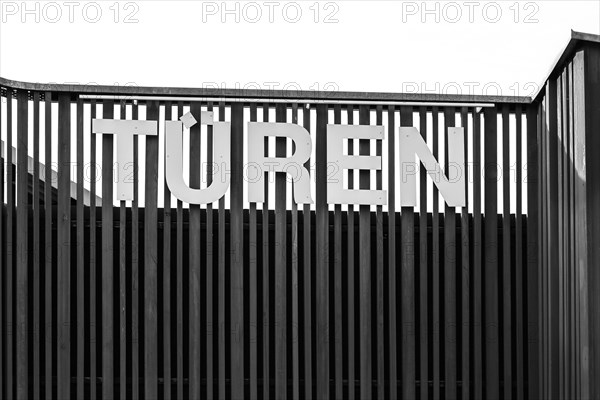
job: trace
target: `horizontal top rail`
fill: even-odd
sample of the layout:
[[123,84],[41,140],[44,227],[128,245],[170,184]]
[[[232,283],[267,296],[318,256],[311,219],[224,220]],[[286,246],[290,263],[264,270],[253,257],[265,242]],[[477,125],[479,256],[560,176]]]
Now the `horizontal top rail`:
[[[323,100],[297,99],[267,99],[269,100],[254,98],[238,98],[218,99],[206,97],[180,97],[158,96],[127,96],[99,95],[80,95],[79,97],[83,99],[109,100],[144,101],[170,101],[174,102],[179,101],[186,102],[203,102],[218,101],[242,103],[257,103],[261,102],[270,103],[298,103],[302,104],[317,103],[323,103]],[[409,106],[427,106],[450,107],[472,107],[477,108],[490,107],[494,107],[495,103],[457,103],[453,102],[449,103],[433,102],[381,101],[365,101],[357,100],[353,101],[347,100],[327,100],[326,104],[355,105],[386,105]]]
[[277,100],[295,101],[302,98],[302,102],[317,101],[324,103],[348,102],[353,104],[357,102],[380,103],[398,102],[447,103],[467,103],[471,106],[481,106],[473,103],[488,103],[527,104],[531,102],[531,98],[522,96],[468,95],[421,93],[354,92],[340,91],[273,90],[253,89],[178,88],[160,87],[90,85],[31,83],[10,80],[0,77],[0,87],[5,89],[47,92],[64,92],[76,95],[146,96],[177,97],[187,98],[196,97],[208,99],[213,101],[217,100],[230,101],[234,99],[244,98],[262,102]]

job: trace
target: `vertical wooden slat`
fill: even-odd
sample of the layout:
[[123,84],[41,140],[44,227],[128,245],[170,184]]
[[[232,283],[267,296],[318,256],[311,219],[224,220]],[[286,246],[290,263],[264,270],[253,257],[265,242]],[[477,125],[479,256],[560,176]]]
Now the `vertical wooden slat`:
[[70,241],[70,199],[70,171],[71,167],[70,162],[71,151],[70,146],[70,95],[59,93],[58,169],[58,175],[57,242],[58,249],[57,258],[57,363],[57,398],[65,399],[70,397],[71,372],[70,363],[70,271],[71,265],[70,252],[71,248]]
[[[231,161],[231,198],[230,202],[231,212],[230,224],[231,228],[231,265],[230,269],[231,281],[231,320],[232,332],[230,336],[232,341],[231,348],[231,396],[233,400],[241,400],[244,395],[244,316],[244,301],[243,258],[244,254],[243,241],[243,119],[243,106],[240,102],[232,104],[231,115],[232,124],[231,135]],[[285,195],[285,176],[283,182],[283,190]],[[285,199],[282,207],[285,213]],[[282,262],[281,267],[286,264]]]
[[524,233],[522,208],[523,200],[523,190],[522,192],[523,180],[522,139],[523,139],[522,126],[522,109],[519,104],[515,109],[516,129],[516,199],[515,244],[515,272],[516,334],[516,368],[515,372],[516,376],[516,398],[519,400],[524,400],[524,371],[526,367],[524,364],[525,357],[524,336],[524,312],[523,308],[524,300],[523,292],[524,266],[523,237]]
[[482,276],[484,265],[484,261],[482,257],[483,251],[483,245],[481,203],[481,182],[482,174],[481,141],[481,113],[474,109],[473,114],[473,169],[474,173],[473,178],[473,397],[478,399],[483,397],[483,336],[484,332],[483,325],[483,299],[482,285],[483,281]]
[[[189,209],[189,323],[189,396],[194,399],[200,398],[201,383],[200,358],[201,350],[200,337],[201,323],[200,319],[201,305],[200,281],[201,267],[201,210],[199,205],[190,203]],[[200,189],[201,151],[201,124],[195,124],[189,131],[190,150],[189,167],[189,183],[191,189]],[[192,102],[190,108],[191,113],[198,118],[201,112],[201,105],[197,102]]]
[[[402,378],[402,397],[408,399],[416,398],[415,371],[416,367],[415,332],[415,283],[414,236],[414,208],[410,207],[401,207],[402,226],[401,241],[401,316],[402,320],[401,331],[401,344],[402,360],[401,364]],[[412,107],[401,107],[400,112],[400,126],[413,127],[413,111]],[[406,179],[402,175],[400,179]]]
[[[262,260],[263,296],[262,300],[263,316],[262,332],[263,340],[263,397],[265,400],[271,398],[270,387],[271,389],[270,362],[270,348],[271,344],[270,335],[270,328],[271,324],[270,315],[270,298],[269,294],[270,280],[269,272],[270,267],[269,234],[269,185],[265,185],[264,190],[264,202],[262,206]],[[269,107],[268,103],[263,106],[263,122],[268,122],[269,118]],[[266,137],[264,141],[265,151],[263,155],[268,156],[268,140]]]
[[[172,361],[171,348],[172,344],[171,337],[171,280],[172,270],[171,265],[172,241],[171,232],[172,220],[171,193],[165,179],[163,183],[164,187],[163,248],[163,272],[162,276],[163,282],[163,354],[163,360],[164,390],[163,395],[165,400],[170,400],[172,393]],[[172,120],[172,102],[165,102],[165,121]]]
[[126,279],[127,257],[128,246],[126,232],[127,217],[126,219],[127,210],[126,201],[120,201],[119,216],[119,342],[119,391],[120,399],[127,399],[127,366],[126,362],[127,358],[127,341],[126,336],[127,332],[126,321]]
[[575,374],[576,366],[574,362],[575,346],[576,340],[573,334],[574,330],[574,304],[573,297],[576,292],[574,285],[574,272],[575,268],[568,267],[575,264],[572,259],[574,253],[573,236],[572,200],[573,182],[573,177],[572,173],[573,169],[572,159],[570,152],[572,145],[571,125],[572,121],[570,110],[573,97],[569,97],[571,88],[570,75],[568,68],[565,68],[563,75],[563,97],[562,95],[565,135],[566,137],[563,149],[563,153],[565,169],[565,228],[568,232],[565,238],[565,244],[566,252],[564,261],[568,276],[566,285],[567,295],[567,313],[568,313],[566,325],[568,346],[568,365],[567,378],[568,380],[567,397],[576,397],[576,389]]
[[[441,385],[440,378],[441,373],[440,334],[441,325],[440,308],[440,245],[439,241],[440,237],[439,197],[438,188],[433,184],[433,203],[432,226],[432,295],[433,311],[432,315],[433,327],[433,357],[432,361],[433,367],[433,400],[439,400],[441,395]],[[439,156],[439,112],[437,107],[432,107],[433,136],[433,155],[437,160]]]
[[[219,225],[218,238],[218,399],[223,400],[226,398],[226,340],[227,334],[225,331],[225,269],[226,262],[225,247],[225,218],[226,214],[225,207],[225,198],[223,195],[219,200],[218,227]],[[219,121],[225,121],[225,103],[219,102]]]
[[[213,246],[214,242],[213,231],[213,203],[207,204],[206,235],[206,323],[207,329],[206,342],[206,369],[207,373],[206,380],[207,384],[206,393],[207,398],[213,398],[214,394],[214,349],[215,345],[214,312],[214,301],[213,297],[215,282],[214,283]],[[207,185],[211,185],[213,181],[213,127],[209,125],[207,128]],[[183,239],[183,227],[179,228],[179,220],[184,218],[182,212],[180,217],[180,201],[178,201],[178,239],[178,255],[180,243]],[[183,370],[178,368],[178,386],[183,387],[183,382],[179,383],[180,380],[183,381]],[[178,286],[182,270],[179,266],[179,255],[178,258]],[[212,102],[208,103],[207,111],[212,112],[213,108]],[[182,115],[182,106],[180,103],[178,115]],[[180,345],[179,344],[180,339],[178,337],[178,350]],[[181,297],[178,293],[178,303]],[[177,393],[183,393],[179,389]],[[181,350],[183,353],[183,348],[181,344]],[[183,395],[178,394],[178,398]]]
[[[16,317],[17,321],[16,328],[16,399],[28,399],[29,393],[28,370],[29,366],[28,351],[28,331],[29,327],[28,314],[28,283],[29,279],[28,272],[29,253],[28,226],[28,217],[30,205],[28,198],[28,113],[28,92],[20,90],[17,94],[17,180],[16,184],[17,196],[17,214],[16,223],[18,228],[16,238],[17,249],[16,278]],[[64,305],[69,299],[59,294],[60,311],[65,311]],[[68,321],[68,310],[66,312],[64,321]],[[62,125],[61,127],[67,130],[68,126]],[[59,285],[66,282],[59,280]],[[7,150],[12,152],[12,147]]]
[[[357,322],[355,316],[356,312],[355,305],[355,276],[356,272],[355,259],[355,216],[354,205],[349,203],[347,217],[347,258],[348,262],[347,269],[347,281],[348,295],[347,300],[348,338],[347,348],[348,360],[348,398],[351,400],[355,399],[356,385],[356,378],[357,363],[355,361],[357,356],[356,351],[355,335]],[[353,106],[349,105],[347,109],[347,118],[349,126],[354,123],[354,113]],[[354,170],[348,170],[348,189],[354,189]],[[348,155],[354,155],[354,139],[348,140]]]
[[[371,273],[371,245],[370,206],[361,204],[359,214],[359,241],[361,245],[359,252],[359,309],[360,327],[359,331],[360,337],[360,397],[366,400],[372,398],[372,342],[371,319],[372,308]],[[366,171],[360,170],[359,175],[360,189],[365,190],[370,190],[370,171]],[[359,107],[359,123],[362,125],[369,125],[370,121],[369,109],[368,106],[363,105]],[[370,141],[361,139],[359,142],[359,155],[370,155]]]
[[[335,379],[334,387],[335,399],[342,399],[343,393],[343,383],[342,370],[343,364],[342,321],[342,214],[341,205],[335,205],[334,214],[334,309],[334,335],[335,357],[334,361],[335,369],[334,379]],[[334,124],[341,124],[341,105],[334,106]]]
[[549,248],[549,234],[548,230],[549,220],[549,200],[548,165],[549,160],[548,147],[549,140],[548,135],[548,96],[547,85],[544,89],[545,95],[541,105],[542,109],[540,116],[539,132],[540,138],[541,156],[541,181],[542,183],[541,190],[543,194],[541,201],[542,206],[540,207],[542,211],[541,223],[542,227],[542,238],[541,257],[542,263],[541,276],[541,309],[543,329],[542,336],[542,352],[543,356],[542,367],[542,396],[545,398],[551,398],[550,387],[551,387],[550,376],[552,367],[550,357],[551,356],[549,322],[551,321],[549,308],[550,304],[549,291],[550,287]]
[[[33,123],[33,182],[32,186],[33,194],[33,292],[33,385],[33,398],[37,399],[41,399],[40,382],[40,332],[42,328],[42,322],[40,318],[40,269],[42,265],[41,252],[42,248],[40,232],[40,196],[42,187],[40,181],[40,92],[33,92],[33,104],[34,108]],[[0,377],[0,389],[2,386],[2,380]],[[2,351],[0,351],[0,359],[2,359]],[[0,376],[2,375],[1,366],[0,364]],[[0,299],[2,298],[0,289]],[[83,328],[83,321],[81,321],[82,326]],[[79,246],[83,247],[81,243]]]
[[388,212],[388,318],[388,327],[389,349],[388,353],[389,361],[389,394],[390,398],[397,398],[397,333],[396,331],[397,327],[396,320],[397,316],[396,309],[396,228],[395,195],[395,174],[396,170],[395,161],[395,140],[396,136],[395,127],[395,108],[391,104],[388,108]]
[[[139,152],[139,140],[138,135],[134,135],[133,160],[133,174],[134,196],[132,203],[132,233],[131,250],[132,254],[131,277],[131,325],[132,329],[131,336],[131,372],[132,400],[139,400],[139,360],[139,284],[140,286],[139,277],[140,249],[139,240],[139,200],[140,196],[138,179],[139,175],[139,164],[138,160]],[[137,120],[139,116],[138,103],[132,104],[132,119]]]
[[[10,328],[5,336],[6,362],[6,398],[13,398],[17,396],[14,390],[15,358],[15,346],[14,313],[13,293],[15,252],[16,234],[14,219],[15,205],[14,180],[15,174],[13,162],[13,117],[12,113],[13,105],[13,90],[7,89],[7,133],[6,156],[7,203],[6,238],[7,236],[6,253],[6,272],[5,276],[6,284],[6,295],[5,320],[6,326]],[[51,301],[48,304],[49,314],[52,312]],[[47,293],[51,293],[49,289]]]
[[[83,103],[82,99],[78,99],[77,104],[77,141],[76,146],[77,150],[77,209],[76,213],[77,227],[77,268],[76,272],[77,286],[77,380],[76,384],[77,388],[77,399],[84,399],[84,377],[85,319],[85,281],[84,276],[86,267],[85,264],[85,251],[84,242],[85,238],[84,215],[84,147],[83,128],[84,126]],[[34,183],[38,181],[34,177]],[[36,166],[38,162],[34,162]]]
[[557,138],[556,147],[552,150],[556,152],[557,172],[555,178],[557,182],[557,211],[558,216],[557,249],[558,256],[557,263],[557,288],[558,306],[556,312],[557,316],[558,332],[557,331],[558,352],[557,356],[558,360],[557,371],[559,379],[557,397],[564,398],[565,380],[565,362],[564,351],[565,347],[564,338],[565,316],[564,300],[565,296],[564,287],[564,266],[563,262],[564,250],[562,246],[564,234],[563,215],[563,181],[564,177],[563,172],[562,143],[564,139],[563,126],[563,117],[561,104],[562,90],[563,92],[561,76],[556,78],[556,116],[556,130],[555,134]]
[[[146,399],[153,400],[158,397],[158,357],[157,352],[158,348],[157,303],[157,275],[158,259],[157,248],[158,244],[157,235],[157,215],[158,137],[150,135],[146,137],[145,194],[144,239],[144,368],[145,375],[144,379],[145,395]],[[147,105],[147,121],[159,121],[159,103],[151,100]]]
[[329,399],[329,331],[328,327],[329,321],[329,295],[328,290],[329,286],[328,245],[328,209],[326,199],[327,172],[326,167],[326,153],[327,139],[326,135],[327,113],[327,106],[320,103],[317,107],[316,160],[317,169],[316,174],[316,273],[315,279],[316,311],[316,352],[317,386],[316,398],[325,400]]
[[[445,389],[444,391],[446,400],[453,400],[457,398],[457,370],[458,366],[457,359],[456,339],[457,335],[456,312],[456,208],[446,205],[444,221],[444,244],[445,248],[444,255],[444,323],[445,375]],[[444,115],[444,135],[447,140],[448,137],[448,128],[455,126],[455,108],[446,108]],[[446,166],[445,170],[447,175],[449,175],[448,140],[445,141]]]
[[[304,328],[304,379],[305,383],[304,396],[307,400],[311,400],[313,393],[313,381],[312,377],[313,373],[312,363],[313,359],[312,355],[313,349],[312,341],[313,329],[312,299],[313,299],[311,270],[312,266],[311,255],[311,239],[313,236],[311,233],[311,212],[309,204],[304,204],[303,213],[303,259],[304,263],[303,267],[304,279],[303,285],[304,303],[304,314],[303,318]],[[306,107],[303,111],[303,126],[307,131],[311,132],[311,122],[310,107]],[[305,164],[305,168],[310,171],[311,160],[309,159]]]
[[546,152],[543,150],[545,141],[544,129],[545,125],[545,109],[543,105],[545,100],[540,102],[537,113],[538,117],[537,130],[537,134],[540,151],[540,166],[538,174],[538,179],[540,183],[539,192],[538,205],[540,212],[538,231],[540,235],[539,258],[541,268],[538,285],[539,296],[539,300],[538,304],[540,317],[540,366],[539,371],[540,393],[540,397],[547,397],[547,364],[546,333],[547,332],[546,325],[546,289],[545,280],[547,273],[545,266],[547,265],[546,248],[547,240],[546,221],[546,186],[545,177],[546,165],[545,167]]
[[[299,400],[300,396],[300,386],[299,367],[300,363],[299,354],[299,328],[298,330],[299,322],[298,283],[299,252],[298,250],[298,206],[292,198],[291,223],[291,242],[292,246],[291,253],[291,270],[292,274],[291,279],[292,295],[292,318],[291,325],[292,329],[291,336],[287,339],[292,341],[292,399]],[[292,106],[292,124],[298,124],[298,104],[294,103]],[[296,150],[296,145],[293,143],[292,150],[294,154]]]
[[[428,261],[429,257],[428,238],[428,217],[427,206],[428,202],[427,193],[427,174],[425,168],[419,165],[420,169],[419,220],[419,295],[419,327],[420,331],[419,346],[419,353],[420,369],[419,373],[420,381],[420,399],[425,400],[429,399],[429,393],[428,337],[429,332],[428,325],[429,314],[428,311],[428,285],[429,281],[428,276]],[[427,114],[426,107],[420,107],[419,114],[420,133],[424,140],[427,141]]]
[[[579,398],[590,398],[590,380],[595,378],[590,375],[589,360],[585,350],[589,345],[588,319],[587,286],[580,283],[587,281],[588,245],[588,211],[586,201],[586,179],[577,179],[574,191],[574,199],[577,212],[577,224],[575,233],[576,241],[576,249],[577,281],[580,282],[578,295],[576,301],[578,312],[577,322],[579,343],[578,342],[579,361],[578,381],[580,385]],[[573,62],[573,83],[574,153],[575,175],[580,176],[587,176],[587,164],[585,159],[586,149],[585,133],[586,129],[586,114],[585,65],[586,57],[584,52],[580,51],[575,56]]]
[[[376,213],[376,241],[377,245],[376,254],[376,294],[377,298],[376,307],[377,313],[376,330],[377,334],[376,338],[377,342],[377,395],[378,399],[383,399],[385,395],[385,354],[384,331],[385,310],[384,309],[384,245],[383,222],[383,206],[377,206]],[[379,127],[383,125],[383,118],[382,105],[376,107],[376,123]],[[382,170],[376,171],[376,190],[382,190],[383,186]],[[376,155],[382,158],[383,143],[382,139],[376,142]]]
[[[568,77],[567,81],[568,89],[567,95],[568,97],[568,112],[569,119],[568,123],[569,137],[569,142],[568,159],[570,160],[569,167],[569,176],[570,180],[569,193],[570,237],[569,246],[571,250],[569,261],[570,265],[576,265],[575,222],[576,218],[575,201],[575,183],[574,128],[574,120],[573,65],[572,61],[567,67]],[[572,350],[573,348],[572,361],[573,368],[571,378],[574,383],[572,397],[577,398],[579,395],[579,354],[578,347],[579,343],[578,316],[578,277],[577,268],[570,268],[572,276],[571,287],[572,296],[571,313],[571,317]]]
[[560,340],[559,299],[560,295],[559,290],[560,286],[559,277],[559,236],[558,232],[559,226],[559,197],[558,178],[559,174],[557,150],[558,146],[557,95],[557,80],[550,80],[547,86],[548,100],[547,114],[548,140],[547,144],[548,154],[547,164],[548,182],[548,230],[549,240],[548,244],[549,278],[549,304],[550,310],[549,314],[550,326],[549,332],[550,336],[551,356],[550,383],[551,393],[556,394],[560,393]]
[[471,341],[470,332],[471,327],[470,308],[470,296],[471,286],[470,275],[471,271],[470,266],[470,233],[469,225],[470,221],[468,208],[469,204],[469,157],[468,159],[469,147],[468,142],[469,134],[468,111],[466,107],[461,108],[461,124],[464,129],[464,156],[465,162],[462,173],[465,178],[465,198],[466,202],[461,211],[461,230],[460,237],[462,245],[461,282],[461,295],[462,305],[460,331],[462,340],[461,359],[462,400],[467,400],[471,398],[470,359],[470,345]]
[[[258,347],[257,343],[258,335],[258,309],[257,305],[258,301],[257,258],[257,203],[250,203],[249,214],[249,305],[249,326],[250,348],[249,352],[250,400],[258,400]],[[250,122],[257,122],[257,107],[256,103],[252,103],[250,107]]]
[[[286,176],[282,173],[276,173],[275,182],[275,267],[274,293],[275,309],[275,396],[278,399],[285,399],[287,394],[287,374],[286,329],[286,271],[287,267],[286,246]],[[277,137],[275,143],[277,157],[285,157],[286,153],[286,139],[281,137]],[[276,107],[276,122],[286,122],[286,109],[285,105],[278,104]]]
[[[97,394],[97,347],[99,340],[97,335],[98,329],[98,325],[96,321],[96,310],[97,306],[96,295],[97,259],[96,224],[96,178],[97,174],[96,155],[96,134],[90,134],[90,161],[91,167],[90,174],[90,242],[89,246],[90,258],[89,298],[90,360],[90,399],[96,400]],[[48,138],[50,128],[46,127],[46,176],[52,172],[49,168],[51,150],[50,146],[51,142]],[[51,192],[48,184],[49,180],[46,178],[46,199],[48,206],[51,201]],[[91,120],[95,119],[96,115],[96,100],[92,100],[91,105]],[[47,224],[51,223],[48,209],[46,209],[46,218]],[[51,229],[47,226],[46,235],[51,234]],[[50,286],[49,279],[47,279],[46,284],[49,289]],[[134,263],[132,274],[137,269]],[[45,118],[49,118],[47,109]],[[48,242],[45,248],[50,249]],[[92,123],[90,120],[90,132]],[[133,361],[135,367],[135,357]],[[135,396],[133,400],[138,400]]]
[[[114,399],[114,330],[113,286],[114,282],[113,271],[113,173],[113,136],[105,133],[102,137],[102,286],[102,326],[102,396],[104,400]],[[114,114],[114,102],[110,100],[103,103],[103,119],[112,119]]]
[[[126,272],[127,268],[127,254],[129,250],[129,245],[127,239],[126,230],[127,220],[126,216],[127,212],[127,206],[126,201],[120,201],[119,224],[119,341],[120,339],[119,348],[120,363],[119,366],[119,379],[120,399],[127,399],[127,313],[126,315],[127,304],[126,300],[127,292]],[[126,108],[125,103],[122,99],[120,106],[120,119],[126,120]],[[120,176],[119,179],[127,179]]]
[[[177,385],[177,399],[182,400],[184,396],[184,345],[183,320],[184,316],[183,305],[183,244],[184,240],[183,229],[183,202],[177,199],[176,234],[176,279],[177,295],[176,306],[177,318],[176,331],[177,353],[176,357]],[[177,110],[177,116],[183,116],[183,103],[178,101]],[[207,382],[208,386],[212,388],[211,382]],[[208,226],[207,231],[213,227]],[[212,253],[208,252],[207,257]],[[207,264],[207,269],[211,266]],[[211,175],[208,173],[209,179]],[[212,348],[212,342],[210,347]]]
[[573,268],[569,268],[569,263],[571,254],[570,241],[572,234],[570,223],[570,201],[569,197],[571,188],[570,183],[571,176],[570,171],[569,148],[570,144],[569,117],[568,105],[569,101],[568,94],[569,88],[567,79],[568,75],[566,67],[561,74],[561,87],[560,106],[562,117],[562,140],[559,146],[559,156],[562,156],[563,180],[563,200],[562,209],[564,233],[562,237],[563,254],[562,263],[564,278],[563,284],[564,292],[564,298],[563,302],[565,309],[565,313],[563,327],[565,338],[564,361],[565,365],[564,376],[565,381],[564,398],[575,397],[572,391],[573,386],[572,375],[575,366],[572,363],[572,348],[574,340],[571,334],[573,325],[571,309],[572,301],[572,294],[571,289]]
[[491,400],[499,399],[499,345],[498,340],[499,336],[498,319],[499,308],[498,303],[498,250],[497,227],[497,114],[496,108],[486,108],[484,112],[485,124],[484,132],[485,136],[484,145],[485,169],[485,224],[485,231],[484,235],[485,247],[484,293],[485,297],[485,327],[484,331],[485,343],[485,397]]
[[511,242],[510,183],[511,176],[510,171],[510,139],[509,110],[506,104],[502,108],[502,154],[503,160],[502,165],[503,189],[503,226],[502,231],[503,243],[502,247],[503,257],[502,279],[503,317],[503,341],[502,345],[503,353],[503,364],[504,398],[508,400],[512,399],[512,383],[513,379],[512,370],[512,337],[513,331],[511,302],[512,304],[512,277]]

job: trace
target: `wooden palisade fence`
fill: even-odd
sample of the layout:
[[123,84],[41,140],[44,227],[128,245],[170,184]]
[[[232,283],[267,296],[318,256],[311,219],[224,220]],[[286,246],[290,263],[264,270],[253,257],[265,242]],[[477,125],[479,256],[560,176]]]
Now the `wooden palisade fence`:
[[[184,399],[371,399],[545,399],[600,398],[600,298],[600,184],[600,159],[592,153],[600,145],[600,46],[598,38],[573,32],[573,38],[536,98],[520,97],[254,91],[28,84],[0,79],[1,94],[2,172],[0,227],[0,398]],[[231,122],[231,186],[226,196],[213,204],[197,207],[173,198],[165,182],[161,135],[134,138],[134,202],[114,202],[113,137],[90,134],[91,118],[175,120],[186,112],[214,111],[215,119]],[[247,121],[292,122],[306,127],[316,145],[315,157],[308,162],[315,184],[315,205],[296,205],[290,201],[290,184],[281,173],[265,189],[265,204],[244,201],[244,139]],[[446,207],[422,171],[419,177],[419,207],[398,207],[397,131],[400,126],[417,126],[438,159],[444,159],[447,127],[463,126],[470,181],[466,188],[467,208]],[[368,141],[348,145],[348,152],[383,156],[385,173],[356,172],[360,189],[387,189],[387,207],[327,205],[326,124],[385,125],[386,140],[372,147]],[[189,133],[189,185],[198,188],[212,172],[212,129],[195,125]],[[276,139],[274,147],[278,157],[290,153],[285,139]],[[354,185],[354,172],[349,172],[348,185]]]

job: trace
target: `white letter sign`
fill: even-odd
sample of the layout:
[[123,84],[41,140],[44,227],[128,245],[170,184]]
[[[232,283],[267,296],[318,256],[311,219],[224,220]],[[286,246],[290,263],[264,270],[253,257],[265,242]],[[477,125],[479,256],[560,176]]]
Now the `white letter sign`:
[[447,203],[451,207],[462,207],[466,205],[465,194],[464,151],[464,131],[462,127],[448,128],[447,144],[448,148],[449,168],[457,168],[457,175],[454,179],[449,172],[450,180],[446,177],[432,153],[417,129],[413,127],[400,127],[399,134],[401,176],[400,177],[400,198],[402,207],[413,207],[417,206],[416,195],[416,177],[418,169],[418,164],[415,160],[415,155],[418,157]]
[[[310,178],[309,173],[303,165],[310,157],[312,149],[312,144],[309,132],[304,128],[295,124],[282,123],[250,122],[248,126],[248,153],[249,167],[258,167],[257,179],[248,182],[248,194],[250,202],[264,202],[264,172],[268,169],[272,172],[284,172],[292,177],[294,199],[297,204],[309,204],[313,203],[310,192]],[[296,148],[293,155],[285,158],[279,157],[264,157],[264,139],[269,136],[290,138],[294,141]]]
[[351,190],[343,188],[343,169],[381,170],[382,164],[380,156],[351,156],[343,154],[343,139],[369,139],[384,140],[384,126],[349,125],[345,126],[341,125],[327,125],[327,157],[328,167],[333,167],[333,173],[328,173],[327,192],[327,203],[333,204],[385,205],[387,200],[387,192],[383,190],[372,190],[368,189],[362,190]]
[[212,113],[201,114],[201,124],[212,125],[213,129],[215,163],[219,164],[220,176],[214,178],[211,185],[205,189],[193,189],[186,185],[183,179],[183,130],[184,122],[187,129],[198,123],[190,113],[180,117],[181,121],[165,121],[165,157],[166,181],[173,195],[179,199],[190,204],[205,204],[217,201],[226,193],[230,182],[229,172],[231,168],[230,155],[230,146],[231,126],[230,122],[212,122]]
[[157,135],[158,127],[157,121],[151,121],[103,119],[94,119],[92,122],[92,133],[99,134],[116,134],[116,140],[117,162],[118,169],[117,173],[118,178],[116,196],[119,201],[134,200],[134,195],[133,190],[134,186],[133,181],[126,181],[125,176],[127,176],[126,170],[133,167],[133,158],[134,152],[133,147],[134,143],[133,134],[144,135]]

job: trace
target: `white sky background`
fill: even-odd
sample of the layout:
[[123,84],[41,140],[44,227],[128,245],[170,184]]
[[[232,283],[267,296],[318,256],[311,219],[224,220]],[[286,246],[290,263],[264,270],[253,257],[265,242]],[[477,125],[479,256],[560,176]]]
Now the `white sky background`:
[[[600,1],[496,1],[451,2],[367,1],[229,2],[173,1],[26,2],[0,1],[0,77],[26,82],[187,87],[210,87],[321,90],[522,95],[534,95],[569,38],[571,30],[600,34]],[[516,210],[515,173],[511,170],[511,213]],[[145,139],[140,138],[140,179],[143,183]],[[382,156],[384,191],[387,187],[387,153],[385,149]],[[516,160],[515,140],[511,137],[510,165]],[[502,210],[502,184],[499,180],[498,211]],[[163,181],[163,159],[159,157],[159,182]],[[184,170],[188,171],[189,153],[184,151]],[[498,161],[501,166],[501,139],[499,134]],[[159,185],[159,207],[163,198],[163,185]],[[89,125],[85,124],[84,137],[90,138]],[[428,182],[428,197],[431,204],[432,183]],[[472,199],[472,175],[469,181],[469,192]],[[160,153],[165,144],[160,133]],[[89,105],[83,118],[90,119]],[[0,110],[5,115],[7,106],[3,103]],[[6,130],[2,127],[2,140],[6,140]],[[52,151],[56,160],[56,145],[54,141]],[[292,197],[288,184],[288,204]],[[202,150],[207,148],[203,134]],[[313,180],[311,189],[314,199],[315,189]],[[184,147],[190,141],[186,133]],[[96,160],[102,160],[100,148]],[[89,162],[89,154],[86,150],[85,161]],[[511,116],[511,133],[515,122]],[[467,138],[471,149],[472,135]],[[250,117],[245,109],[245,122]],[[522,158],[526,162],[525,145]],[[90,181],[83,183],[89,190]],[[444,165],[442,154],[438,160]]]
[[[571,29],[600,34],[600,1],[458,1],[454,2],[414,1],[287,1],[266,2],[138,1],[103,1],[49,2],[1,0],[0,75],[5,78],[33,82],[199,87],[206,86],[319,89],[353,91],[409,92],[414,91],[456,92],[480,94],[485,87],[493,95],[498,84],[505,95],[529,95],[535,90],[531,83],[539,84],[568,39]],[[302,13],[295,24],[296,14],[298,8]],[[234,10],[231,14],[224,14],[225,9]]]

